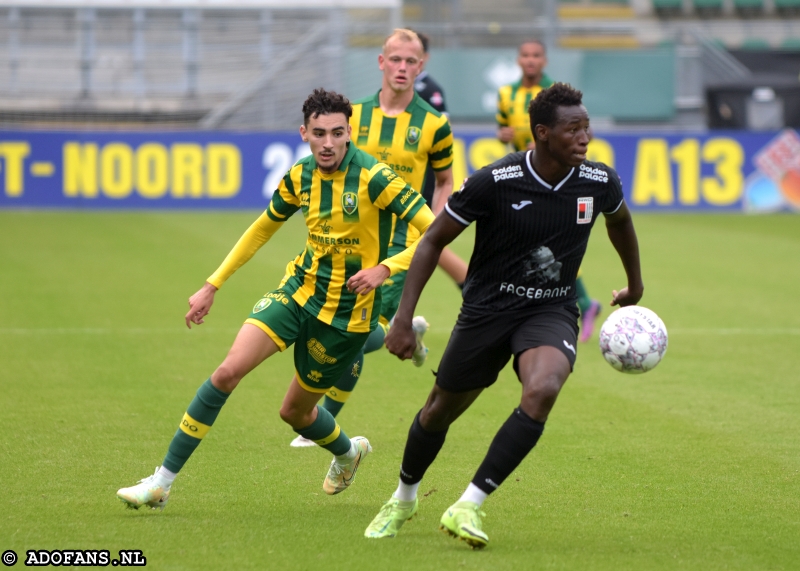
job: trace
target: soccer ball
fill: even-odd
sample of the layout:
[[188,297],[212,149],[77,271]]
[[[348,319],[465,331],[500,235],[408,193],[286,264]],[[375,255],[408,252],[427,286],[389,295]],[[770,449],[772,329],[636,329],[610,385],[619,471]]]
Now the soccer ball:
[[599,336],[599,343],[601,352],[606,361],[617,371],[632,374],[644,373],[654,368],[662,359],[666,352],[668,344],[667,330],[663,322],[652,310],[639,306],[626,306],[616,310],[604,321]]

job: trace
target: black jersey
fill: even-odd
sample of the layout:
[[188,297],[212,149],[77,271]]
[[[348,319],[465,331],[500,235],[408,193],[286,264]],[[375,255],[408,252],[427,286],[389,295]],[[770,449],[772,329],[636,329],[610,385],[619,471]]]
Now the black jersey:
[[423,100],[430,104],[434,109],[442,113],[447,113],[446,108],[443,91],[440,85],[427,74],[427,71],[423,71],[416,77],[414,88]]
[[469,311],[506,311],[556,305],[574,305],[576,301],[575,280],[585,252],[592,227],[600,212],[609,214],[617,211],[623,201],[621,183],[615,170],[602,163],[586,161],[555,185],[548,184],[534,170],[531,163],[532,150],[513,153],[478,171],[467,179],[461,189],[449,198],[446,209],[453,218],[464,225],[476,222],[476,237],[464,290],[463,310]]
[[[443,91],[440,85],[428,75],[427,71],[423,71],[417,76],[414,87],[419,96],[436,110],[442,113],[446,114],[446,108]],[[425,181],[422,194],[429,206],[433,207],[433,197],[435,186],[435,174],[429,162],[426,170]]]

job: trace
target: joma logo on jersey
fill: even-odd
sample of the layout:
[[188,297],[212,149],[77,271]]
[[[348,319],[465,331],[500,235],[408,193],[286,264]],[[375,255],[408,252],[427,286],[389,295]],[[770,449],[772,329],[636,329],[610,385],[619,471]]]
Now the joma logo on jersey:
[[318,341],[314,337],[307,342],[307,346],[309,353],[312,357],[315,360],[321,364],[332,364],[337,362],[337,359],[326,354],[326,348]]
[[421,132],[420,128],[413,126],[409,126],[406,132],[406,140],[410,145],[414,145],[419,141],[421,136]]
[[358,206],[358,194],[351,192],[345,192],[342,196],[342,208],[346,214],[351,215],[357,210]]
[[582,197],[577,199],[577,224],[586,224],[591,223],[593,212],[593,197]]

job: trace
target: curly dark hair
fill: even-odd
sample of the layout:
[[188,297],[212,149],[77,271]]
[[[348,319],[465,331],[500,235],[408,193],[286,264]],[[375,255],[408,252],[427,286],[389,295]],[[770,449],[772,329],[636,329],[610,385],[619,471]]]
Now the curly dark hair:
[[302,108],[304,119],[304,124],[308,125],[309,118],[315,118],[322,114],[326,115],[330,114],[343,113],[348,120],[352,115],[352,106],[349,100],[344,96],[333,91],[327,91],[323,88],[314,89],[314,91],[305,101]]
[[571,85],[559,82],[548,88],[544,89],[530,102],[528,110],[529,114],[531,130],[536,140],[535,125],[540,124],[549,127],[554,127],[557,120],[557,111],[558,107],[567,106],[576,106],[582,104],[582,92],[572,87]]

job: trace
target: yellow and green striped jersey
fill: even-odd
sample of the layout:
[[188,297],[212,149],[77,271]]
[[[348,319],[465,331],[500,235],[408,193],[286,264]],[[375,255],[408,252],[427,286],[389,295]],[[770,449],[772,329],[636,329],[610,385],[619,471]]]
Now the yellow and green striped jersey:
[[267,210],[245,233],[220,267],[207,281],[218,288],[229,276],[255,253],[290,216],[300,209],[309,230],[305,249],[289,264],[282,288],[301,306],[321,321],[338,329],[353,332],[369,332],[377,325],[380,303],[380,287],[364,296],[349,292],[346,286],[347,280],[361,270],[383,263],[393,275],[408,268],[416,245],[390,258],[389,245],[393,217],[409,222],[421,235],[433,220],[433,215],[422,197],[387,166],[351,144],[338,170],[330,175],[320,172],[312,155],[298,161],[283,178],[274,194]]
[[502,127],[508,126],[513,127],[515,132],[512,144],[516,151],[521,151],[527,149],[528,144],[533,141],[528,110],[530,101],[540,92],[554,83],[544,74],[539,84],[531,87],[523,87],[521,81],[500,87],[498,94],[498,100],[496,118],[497,124]]
[[[409,184],[421,194],[423,190],[428,162],[438,172],[452,167],[453,159],[453,136],[447,117],[433,108],[416,93],[405,111],[396,116],[388,116],[380,109],[379,92],[372,96],[353,102],[353,114],[350,120],[352,131],[352,139],[358,147],[378,160],[387,164]],[[402,220],[396,220],[392,235],[392,252],[405,248],[420,235]]]

